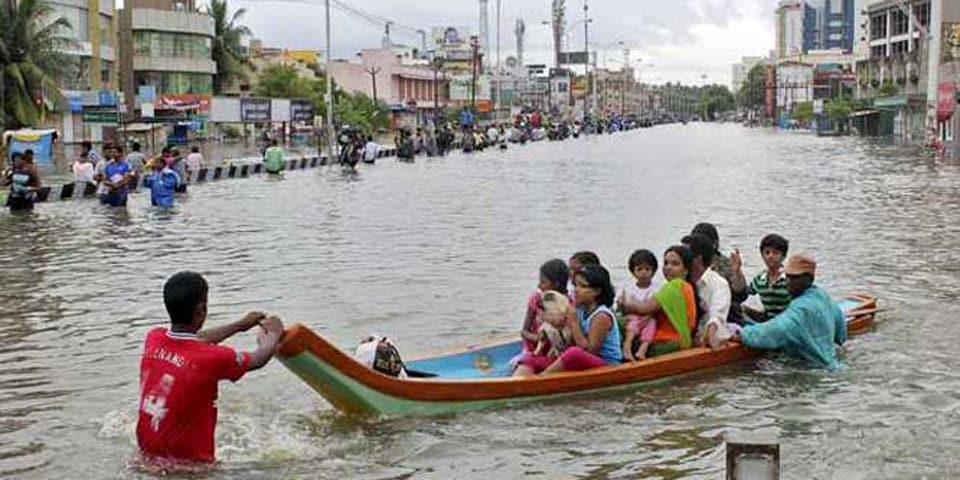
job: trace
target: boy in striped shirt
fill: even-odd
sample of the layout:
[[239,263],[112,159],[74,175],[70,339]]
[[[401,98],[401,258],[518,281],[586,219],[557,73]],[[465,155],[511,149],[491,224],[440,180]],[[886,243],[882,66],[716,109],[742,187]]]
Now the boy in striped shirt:
[[735,295],[759,295],[764,311],[757,311],[744,306],[744,314],[756,322],[765,322],[785,310],[789,304],[791,298],[783,271],[783,262],[788,252],[789,243],[787,239],[777,234],[769,234],[762,239],[760,245],[760,251],[767,269],[760,273],[747,283],[741,269],[742,263],[739,251],[735,251],[730,258],[731,268],[733,272],[733,280],[730,285]]

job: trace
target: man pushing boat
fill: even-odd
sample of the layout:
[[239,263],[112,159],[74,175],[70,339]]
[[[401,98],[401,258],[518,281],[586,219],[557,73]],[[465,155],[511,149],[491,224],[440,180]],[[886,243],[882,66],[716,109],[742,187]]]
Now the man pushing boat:
[[816,263],[811,257],[803,255],[793,255],[788,260],[784,268],[788,290],[793,298],[786,310],[764,323],[745,326],[741,331],[735,328],[734,337],[747,347],[758,349],[779,349],[790,355],[816,366],[836,368],[838,364],[836,349],[844,344],[847,338],[847,329],[843,312],[824,290],[814,285],[816,269]]
[[[281,319],[258,312],[249,312],[241,320],[218,327],[203,329],[207,314],[208,285],[199,273],[184,271],[169,277],[163,288],[164,303],[170,319],[170,328],[157,327],[147,333],[141,364],[141,391],[137,437],[141,452],[150,458],[211,462],[215,461],[214,448],[214,435],[217,419],[217,385],[220,380],[238,381],[246,372],[261,368],[273,357],[283,330]],[[247,331],[258,326],[262,328],[258,330],[257,349],[251,353],[238,351],[218,344],[237,333]]]

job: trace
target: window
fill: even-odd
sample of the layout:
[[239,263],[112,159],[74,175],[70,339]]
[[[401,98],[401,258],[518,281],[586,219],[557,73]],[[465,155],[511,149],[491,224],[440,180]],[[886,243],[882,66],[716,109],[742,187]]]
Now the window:
[[930,19],[930,6],[929,2],[925,2],[918,5],[913,6],[913,12],[916,20],[921,26],[926,27],[929,25]]
[[873,40],[885,38],[887,37],[887,16],[885,13],[872,16],[871,18],[870,33],[870,38]]
[[203,36],[162,32],[136,31],[133,34],[134,51],[136,56],[157,57],[192,58],[211,58],[211,52],[212,42],[210,38]]
[[908,40],[903,41],[895,42],[891,44],[891,55],[901,55],[907,53],[908,49]]
[[109,89],[112,85],[110,72],[111,66],[111,62],[105,61],[101,61],[101,70],[100,75],[103,88]]
[[871,47],[871,55],[870,55],[872,59],[877,59],[886,57],[886,45],[879,45]]
[[89,40],[87,10],[82,8],[70,7],[54,4],[52,4],[53,9],[51,21],[57,18],[65,18],[71,27],[62,29],[60,33],[64,37],[72,40],[84,42]]
[[158,93],[163,94],[185,94],[189,93],[200,94],[211,94],[213,83],[211,75],[194,73],[178,72],[138,72],[135,76],[135,82],[137,86],[148,85],[152,85],[157,87]]
[[892,11],[891,16],[891,25],[892,35],[894,36],[907,34],[909,31],[909,17],[901,10],[898,8]]
[[91,90],[90,67],[90,58],[72,55],[65,55],[64,74],[60,82],[60,86],[69,90]]

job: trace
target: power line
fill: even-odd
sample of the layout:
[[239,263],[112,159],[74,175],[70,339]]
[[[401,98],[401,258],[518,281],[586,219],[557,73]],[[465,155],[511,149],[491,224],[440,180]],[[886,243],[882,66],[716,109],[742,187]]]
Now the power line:
[[[419,35],[418,30],[421,30],[395,21],[385,17],[371,13],[350,5],[340,0],[330,0],[331,7],[341,12],[358,19],[363,20],[382,29],[387,24],[405,33],[405,36],[412,37]],[[243,0],[243,3],[294,3],[298,4],[320,6],[320,0]]]

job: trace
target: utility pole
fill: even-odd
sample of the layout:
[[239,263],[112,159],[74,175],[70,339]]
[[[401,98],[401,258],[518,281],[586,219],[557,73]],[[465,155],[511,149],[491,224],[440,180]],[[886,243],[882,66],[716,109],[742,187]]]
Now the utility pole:
[[435,55],[431,62],[433,69],[433,80],[434,84],[433,88],[434,110],[434,125],[436,129],[438,127],[439,111],[439,95],[438,72],[442,63],[442,59]]
[[494,90],[495,99],[494,100],[494,117],[495,121],[498,113],[501,101],[501,76],[502,72],[501,57],[501,52],[500,48],[501,42],[501,6],[502,0],[497,0],[496,9],[496,20],[497,24],[496,33],[496,72],[494,76],[496,84]]
[[[585,60],[584,64],[585,68],[585,82],[587,82],[588,94],[584,96],[584,111],[589,113],[590,109],[589,93],[590,88],[589,81],[590,83],[589,70],[589,35],[588,37],[589,26],[588,9],[587,0],[584,0],[583,8],[584,12],[584,36],[585,56]],[[593,91],[592,93],[595,99],[596,92],[595,89],[596,85],[594,80],[593,87]]]
[[333,121],[334,100],[333,93],[332,56],[330,0],[325,0],[326,50],[326,60],[325,58],[326,71],[327,119],[326,125],[327,135],[327,161],[332,163],[334,158],[334,149],[335,135]]
[[471,36],[472,62],[471,68],[472,72],[471,85],[471,110],[475,111],[476,107],[476,88],[477,78],[478,60],[479,40],[477,36]]
[[366,73],[367,73],[371,76],[372,84],[372,95],[373,103],[376,104],[377,102],[377,87],[376,78],[377,74],[381,71],[381,67],[370,67],[365,69]]

